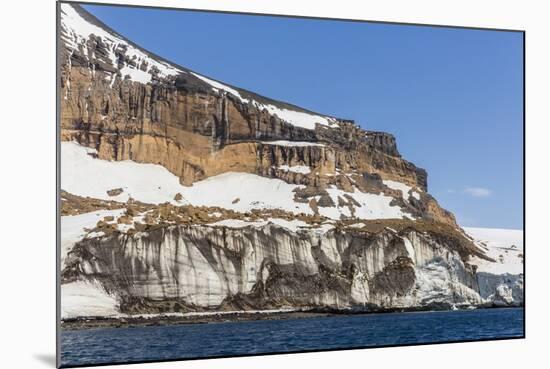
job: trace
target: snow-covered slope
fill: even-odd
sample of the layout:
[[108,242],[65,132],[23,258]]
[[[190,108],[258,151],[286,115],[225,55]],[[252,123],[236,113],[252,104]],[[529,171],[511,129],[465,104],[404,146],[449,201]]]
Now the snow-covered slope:
[[486,251],[487,256],[497,261],[491,262],[477,258],[472,262],[478,266],[478,271],[494,274],[503,274],[507,273],[516,275],[523,273],[523,230],[504,229],[478,228],[464,227],[464,230],[475,239],[480,247]]
[[402,193],[402,197],[406,200],[408,200],[410,196],[411,196],[418,200],[420,199],[420,195],[417,191],[413,190],[411,186],[404,184],[403,183],[391,180],[383,180],[383,183],[387,186],[392,189],[401,191]]
[[67,254],[77,242],[81,240],[86,236],[88,232],[86,229],[93,229],[100,220],[107,216],[120,216],[125,211],[122,209],[118,209],[116,210],[103,210],[77,215],[61,217],[61,265],[63,266]]
[[[241,89],[237,89],[220,82],[165,61],[138,47],[110,29],[100,26],[85,16],[82,9],[71,4],[63,3],[61,7],[61,19],[62,39],[71,52],[82,52],[83,56],[90,60],[99,56],[89,54],[87,43],[94,38],[100,39],[106,50],[107,62],[120,73],[110,73],[109,79],[111,88],[116,81],[128,77],[132,81],[144,84],[152,83],[156,80],[181,75],[193,76],[208,85],[215,94],[230,94],[245,104],[251,104],[260,110],[265,110],[294,126],[314,131],[317,123],[326,127],[338,127],[337,118],[316,114],[305,110],[293,109],[287,104],[278,105],[275,101],[268,103],[269,99],[255,99],[257,95]],[[119,56],[123,54],[123,59]]]
[[115,297],[110,295],[97,283],[81,281],[63,284],[61,288],[61,315],[62,319],[74,318],[86,316],[100,316],[107,317],[120,315],[118,308],[118,302]]
[[[106,200],[127,201],[130,197],[141,202],[156,204],[167,202],[177,205],[216,206],[241,212],[246,212],[252,209],[280,209],[296,214],[303,213],[312,215],[313,211],[307,203],[296,201],[294,191],[306,186],[290,184],[279,179],[269,178],[247,173],[227,172],[195,183],[189,187],[181,185],[178,178],[160,165],[138,163],[131,161],[110,161],[93,158],[95,151],[72,142],[61,142],[61,186],[63,190],[75,195]],[[391,219],[412,218],[398,206],[391,204],[394,198],[383,194],[364,193],[355,188],[353,192],[346,192],[331,185],[327,190],[335,206],[319,207],[319,214],[332,219],[340,219],[341,215],[351,216],[349,205],[339,206],[339,198],[347,195],[354,199],[355,216],[361,219]],[[109,196],[108,191],[120,188],[124,191],[116,196]],[[182,200],[174,200],[178,193],[182,195]]]
[[[120,69],[123,78],[128,75],[133,81],[144,83],[150,83],[154,73],[159,77],[163,77],[176,75],[182,72],[182,70],[168,63],[157,60],[133,45],[119,35],[108,31],[88,21],[70,4],[64,3],[61,6],[61,19],[62,35],[64,42],[75,50],[81,47],[84,52],[87,53],[86,44],[92,35],[101,39],[106,46],[108,53],[108,57],[111,61],[113,66],[118,65],[119,60],[116,54],[117,49],[123,48],[131,63],[125,61]],[[117,76],[114,72],[111,77],[111,83],[114,83]]]

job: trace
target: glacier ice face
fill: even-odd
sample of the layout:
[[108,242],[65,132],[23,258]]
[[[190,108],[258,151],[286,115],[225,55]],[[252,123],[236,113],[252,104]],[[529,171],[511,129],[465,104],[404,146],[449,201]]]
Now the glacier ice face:
[[478,272],[477,275],[480,296],[486,301],[490,301],[496,305],[501,306],[518,305],[523,303],[523,297],[524,287],[523,274],[494,274],[483,272]]
[[511,305],[520,303],[522,296],[522,285],[515,279],[515,285],[509,288],[487,274],[476,274],[472,266],[463,262],[452,243],[441,242],[430,235],[411,230],[401,234],[388,230],[375,235],[358,232],[333,229],[323,233],[307,230],[293,231],[275,224],[230,228],[218,225],[178,225],[132,235],[116,234],[109,237],[86,238],[76,245],[68,255],[63,277],[65,284],[83,280],[97,283],[119,302],[123,313],[130,312],[150,313],[170,311],[175,306],[165,303],[178,301],[188,309],[198,311],[211,308],[237,310],[289,307],[316,307],[384,309],[406,308],[474,306],[489,302],[499,305]]

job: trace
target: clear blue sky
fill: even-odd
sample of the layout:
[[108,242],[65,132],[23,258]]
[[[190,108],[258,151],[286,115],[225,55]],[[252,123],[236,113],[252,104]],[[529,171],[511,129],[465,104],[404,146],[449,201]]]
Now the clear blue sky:
[[521,33],[302,19],[99,6],[84,7],[111,27],[143,47],[179,64],[216,79],[319,112],[343,118],[353,119],[365,129],[386,131],[396,135],[399,150],[405,158],[428,170],[429,192],[446,208],[453,211],[462,226],[523,228],[523,122],[523,63],[522,54],[523,42]]

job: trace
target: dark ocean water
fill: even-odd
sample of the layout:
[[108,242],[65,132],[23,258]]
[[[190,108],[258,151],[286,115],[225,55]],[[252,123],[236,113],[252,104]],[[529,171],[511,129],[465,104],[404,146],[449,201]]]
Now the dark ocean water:
[[107,329],[96,329],[62,332],[62,362],[64,366],[92,364],[177,359],[284,352],[311,350],[368,347],[422,343],[517,337],[523,336],[524,309],[491,309],[487,310],[401,313],[341,316],[314,318],[202,324],[154,327]]

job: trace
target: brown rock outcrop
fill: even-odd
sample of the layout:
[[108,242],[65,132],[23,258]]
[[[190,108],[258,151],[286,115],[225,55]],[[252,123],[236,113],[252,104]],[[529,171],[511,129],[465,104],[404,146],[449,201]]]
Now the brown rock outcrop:
[[[395,180],[427,192],[427,176],[426,171],[403,159],[398,152],[395,139],[391,134],[363,130],[350,120],[331,118],[335,122],[330,127],[316,123],[314,130],[291,124],[264,108],[272,105],[281,110],[289,109],[302,114],[317,114],[292,105],[270,99],[236,87],[229,93],[216,88],[194,73],[141,49],[144,55],[179,70],[177,74],[165,76],[155,67],[148,69],[147,62],[133,56],[127,49],[137,46],[130,42],[110,44],[107,38],[91,34],[83,42],[63,25],[61,52],[61,140],[72,140],[97,150],[99,159],[114,160],[130,160],[161,165],[180,178],[182,184],[187,185],[226,172],[245,172],[280,179],[286,182],[324,189],[331,184],[350,192],[356,184],[348,178],[352,175],[360,179],[376,175],[381,179]],[[427,197],[412,206],[418,214],[455,225],[453,216],[439,207],[433,198]],[[125,64],[150,73],[151,81],[144,83],[134,80],[122,70]],[[78,6],[72,6],[81,16],[114,37],[121,37]],[[282,169],[281,167],[305,166],[310,168],[309,174]],[[372,183],[367,181],[361,191],[380,191],[381,184],[371,187]],[[325,198],[316,200],[318,207],[329,200]],[[276,140],[287,140],[290,144],[278,144]],[[311,143],[293,145],[292,142]]]

